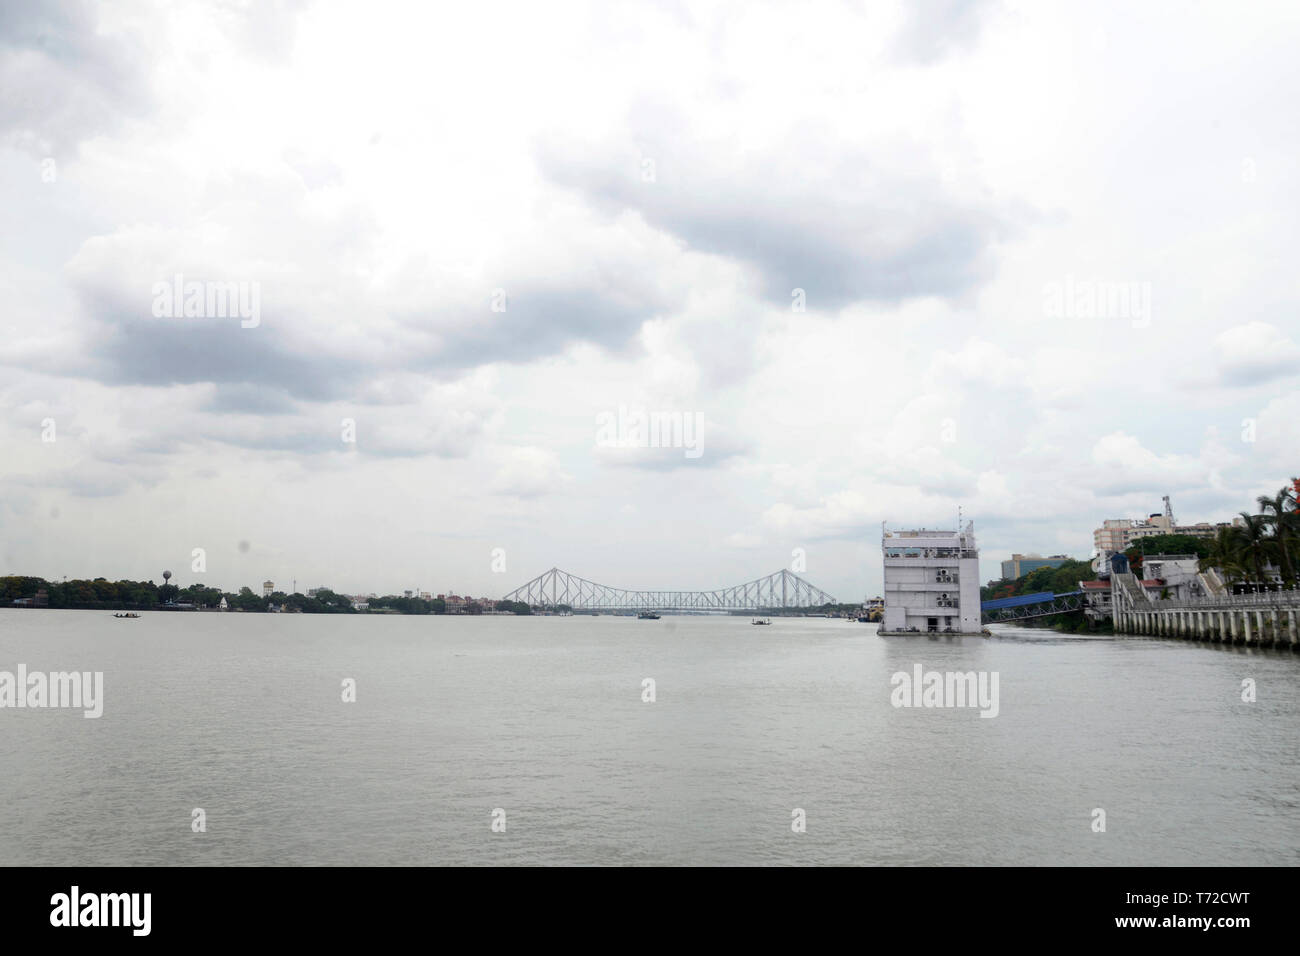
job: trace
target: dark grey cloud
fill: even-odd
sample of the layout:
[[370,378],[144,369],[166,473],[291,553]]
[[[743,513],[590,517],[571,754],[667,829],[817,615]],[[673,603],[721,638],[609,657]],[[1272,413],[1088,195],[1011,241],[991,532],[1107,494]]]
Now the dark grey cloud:
[[[173,39],[170,6],[101,3],[94,0],[11,0],[0,7],[0,133],[26,149],[66,156],[78,142],[115,128],[122,120],[147,117],[159,103],[151,87],[155,66],[172,51],[164,46]],[[270,63],[280,63],[294,44],[298,17],[307,0],[271,0],[250,4],[232,0],[216,0],[199,8],[211,29],[224,33],[243,50]],[[147,31],[138,27],[147,21]]]
[[[788,307],[795,289],[804,289],[808,309],[838,308],[855,301],[894,302],[921,296],[957,297],[971,290],[991,273],[991,245],[1016,224],[1019,213],[989,201],[959,200],[945,190],[938,171],[893,172],[859,149],[835,142],[833,135],[810,128],[790,137],[790,152],[734,153],[730,164],[692,148],[695,132],[653,110],[646,121],[661,128],[633,134],[641,155],[654,159],[654,182],[644,181],[638,150],[606,147],[576,149],[566,143],[545,141],[536,154],[544,175],[613,215],[631,209],[697,251],[724,256],[752,265],[766,299]],[[836,157],[821,164],[810,157]]]
[[124,117],[144,115],[154,104],[149,85],[149,70],[154,57],[131,33],[104,33],[98,28],[107,6],[88,0],[55,0],[39,3],[11,2],[0,5],[0,111],[0,130],[11,140],[26,148],[63,154],[77,142],[111,128]]
[[[486,283],[457,277],[448,282],[435,264],[419,259],[393,273],[381,289],[345,265],[374,256],[372,221],[349,208],[325,223],[302,224],[303,185],[296,178],[245,180],[258,199],[255,216],[231,223],[232,232],[248,238],[225,251],[209,249],[192,233],[151,225],[87,239],[63,271],[79,303],[77,336],[24,361],[46,373],[83,377],[111,385],[217,384],[211,411],[285,412],[293,401],[351,401],[394,405],[409,400],[414,380],[445,379],[487,363],[533,363],[583,341],[615,352],[627,349],[646,320],[680,307],[686,289],[657,271],[642,246],[562,253],[559,268],[539,275],[533,249],[503,255],[489,270],[501,297]],[[240,284],[239,289],[256,290],[257,320],[245,327],[232,303],[229,318],[154,315],[153,288],[173,288],[176,275],[185,283]],[[239,304],[253,306],[251,294]]]
[[644,322],[676,305],[670,298],[651,289],[622,288],[612,275],[589,284],[543,285],[530,281],[517,286],[505,284],[505,311],[493,312],[486,298],[480,308],[433,312],[427,317],[412,314],[403,318],[404,325],[426,328],[433,338],[411,355],[412,367],[430,369],[467,368],[494,362],[527,363],[559,353],[575,343],[585,342],[618,352],[627,347]]
[[[31,363],[41,372],[91,379],[105,384],[158,386],[214,383],[221,387],[214,401],[215,410],[228,411],[258,406],[258,411],[269,412],[290,398],[323,401],[347,396],[370,370],[355,357],[323,347],[309,339],[312,323],[285,311],[282,300],[274,296],[275,283],[258,283],[258,305],[255,327],[244,328],[238,314],[217,318],[154,316],[152,280],[115,271],[115,261],[109,261],[75,265],[70,271],[70,284],[80,304],[80,348],[52,350]],[[187,281],[207,281],[210,273],[181,271]],[[158,270],[159,282],[169,282],[171,273]],[[212,280],[226,282],[225,275]]]
[[211,400],[204,406],[203,411],[220,413],[231,412],[237,413],[278,414],[292,413],[298,407],[285,389],[249,383],[221,384],[217,387]]
[[[82,370],[103,383],[159,386],[211,382],[221,385],[260,386],[263,395],[277,389],[303,400],[323,401],[347,396],[368,370],[359,362],[333,353],[313,351],[309,342],[296,342],[290,335],[265,326],[244,330],[237,318],[207,319],[167,318],[142,321],[132,316],[130,321],[110,322]],[[246,398],[254,392],[244,388],[237,393]]]
[[153,318],[149,300],[139,289],[125,290],[99,281],[78,284],[78,294],[89,322],[82,352],[46,355],[42,370],[56,374],[75,375],[114,385],[218,384],[210,410],[273,413],[292,410],[293,401],[384,400],[372,385],[378,376],[415,372],[441,376],[496,362],[526,363],[559,353],[576,342],[588,342],[616,351],[627,348],[643,322],[670,305],[659,297],[641,298],[608,286],[540,288],[524,285],[507,295],[505,312],[493,312],[486,297],[479,307],[448,307],[400,317],[401,326],[413,334],[405,338],[398,334],[383,349],[349,351],[314,340],[311,330],[333,320],[277,313],[274,295],[264,297],[260,325],[244,329],[239,318]]

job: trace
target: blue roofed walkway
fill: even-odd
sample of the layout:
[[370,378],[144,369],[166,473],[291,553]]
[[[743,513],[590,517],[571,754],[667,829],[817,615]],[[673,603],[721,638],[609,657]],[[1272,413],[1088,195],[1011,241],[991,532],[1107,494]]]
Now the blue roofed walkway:
[[1085,604],[1082,590],[1062,593],[1041,592],[981,602],[981,623],[1007,622],[1047,616],[1081,610]]

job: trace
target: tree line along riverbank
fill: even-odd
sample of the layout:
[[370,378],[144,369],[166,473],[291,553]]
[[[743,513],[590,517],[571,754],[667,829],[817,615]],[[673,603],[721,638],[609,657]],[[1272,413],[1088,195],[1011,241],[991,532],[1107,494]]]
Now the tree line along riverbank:
[[[367,608],[357,608],[349,597],[326,588],[309,595],[276,591],[265,597],[244,586],[234,593],[197,584],[182,588],[169,582],[159,586],[152,581],[110,580],[104,578],[82,579],[54,582],[35,576],[12,575],[0,577],[0,607],[24,606],[42,608],[113,610],[188,610],[219,611],[224,598],[225,610],[261,613],[277,610],[290,613],[336,613],[447,614],[446,600],[391,595],[367,598]],[[491,610],[528,615],[532,610],[522,602],[499,601],[490,603]],[[464,613],[479,614],[485,611],[481,605],[465,608]]]

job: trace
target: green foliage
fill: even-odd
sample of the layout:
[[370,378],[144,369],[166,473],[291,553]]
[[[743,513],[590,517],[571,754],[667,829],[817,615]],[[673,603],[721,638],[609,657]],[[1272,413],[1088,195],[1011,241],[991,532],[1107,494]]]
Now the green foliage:
[[314,597],[306,600],[315,601],[319,608],[318,613],[349,613],[355,610],[352,605],[351,599],[345,595],[339,594],[327,588],[321,588]]
[[403,614],[445,614],[445,600],[438,598],[426,600],[416,597],[409,597],[389,595],[378,597],[370,598],[368,603],[371,610],[390,609]]
[[191,603],[201,607],[214,608],[218,607],[223,594],[219,589],[198,584],[192,584],[181,592],[179,600],[184,603]]
[[1057,593],[1077,591],[1079,582],[1094,580],[1095,576],[1090,561],[1070,559],[1058,567],[1039,567],[1016,579],[995,581],[981,588],[981,600],[985,601],[1046,591]]
[[6,606],[12,605],[14,599],[33,598],[38,590],[44,587],[48,587],[47,582],[40,578],[28,576],[8,576],[0,578],[0,603]]
[[495,610],[500,611],[508,611],[517,615],[529,615],[532,613],[531,608],[526,602],[501,600],[495,603]]
[[[323,588],[313,597],[276,591],[266,599],[246,586],[233,593],[196,583],[182,589],[174,584],[156,585],[152,582],[110,581],[102,577],[91,580],[76,579],[65,582],[50,582],[38,577],[17,575],[0,577],[0,606],[12,606],[14,599],[33,598],[40,589],[47,590],[50,608],[137,610],[155,608],[169,600],[198,607],[216,609],[224,596],[230,610],[241,609],[246,612],[266,612],[271,604],[306,613],[356,613],[349,597]],[[428,601],[389,596],[370,600],[371,607],[382,609],[387,607],[409,614],[445,614],[445,602],[440,599]],[[529,613],[526,608],[515,613]]]
[[240,587],[238,594],[227,593],[225,596],[230,608],[246,611],[261,612],[267,610],[267,603],[265,599],[254,593],[248,586]]
[[64,608],[147,609],[156,606],[159,601],[157,586],[150,582],[136,582],[125,580],[111,582],[101,577],[93,580],[75,579],[64,582],[50,582],[35,576],[7,576],[0,579],[0,605],[11,607],[15,599],[35,597],[36,593],[43,589],[47,592],[49,608]]
[[1160,554],[1168,555],[1181,554],[1194,555],[1201,559],[1209,557],[1212,547],[1212,540],[1194,536],[1168,534],[1170,535],[1155,535],[1140,539],[1125,551],[1131,567],[1136,574],[1141,568],[1144,556]]
[[1292,485],[1281,489],[1274,496],[1260,496],[1257,500],[1261,514],[1241,513],[1236,524],[1220,529],[1200,561],[1201,569],[1217,568],[1228,582],[1251,588],[1273,586],[1266,568],[1271,566],[1279,569],[1284,586],[1296,586],[1300,560],[1297,550],[1300,539],[1300,513],[1297,509],[1296,488],[1300,488],[1300,481],[1292,477]]

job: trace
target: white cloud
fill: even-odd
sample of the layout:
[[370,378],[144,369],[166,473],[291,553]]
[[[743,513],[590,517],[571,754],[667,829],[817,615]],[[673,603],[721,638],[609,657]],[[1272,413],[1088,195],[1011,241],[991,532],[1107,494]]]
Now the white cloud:
[[[1175,492],[1182,519],[1211,521],[1248,505],[1255,488],[1296,471],[1297,292],[1284,251],[1300,241],[1293,90],[1284,82],[1300,29],[1282,7],[1239,16],[1200,6],[1173,21],[1155,11],[972,3],[807,4],[794,19],[778,7],[702,3],[683,13],[654,4],[436,7],[126,3],[57,3],[0,14],[0,78],[10,95],[0,114],[0,199],[14,228],[0,236],[0,519],[5,559],[20,572],[128,574],[192,547],[173,528],[218,542],[236,526],[256,547],[217,564],[227,586],[294,574],[360,590],[410,586],[410,568],[474,593],[500,586],[480,558],[489,541],[510,541],[512,562],[592,564],[620,582],[726,583],[754,578],[760,546],[825,541],[810,579],[836,594],[876,592],[871,555],[879,522],[951,524],[960,504],[992,548],[1086,551],[1098,519],[1146,512]],[[149,314],[151,284],[178,271],[199,279],[260,281],[262,326],[159,322]],[[707,421],[699,460],[676,449],[594,449],[593,415],[622,405],[701,412]],[[1044,316],[1042,288],[1067,276],[1152,283],[1151,323]],[[614,515],[636,545],[612,556],[598,514]],[[39,442],[42,418],[58,419],[59,443]],[[357,445],[340,442],[340,419],[356,419]],[[1257,441],[1239,441],[1243,418],[1255,420]],[[457,37],[429,56],[429,37]],[[335,515],[327,534],[309,516]]]
[[1268,477],[1288,478],[1300,474],[1300,390],[1295,390],[1272,399],[1259,411],[1252,434],[1255,439],[1253,445],[1242,443],[1243,449],[1248,449],[1261,459],[1256,469],[1262,465]]
[[1215,338],[1215,346],[1220,377],[1224,383],[1231,385],[1260,385],[1278,378],[1290,377],[1300,374],[1300,347],[1276,326],[1264,322],[1254,321],[1224,331]]
[[560,492],[572,478],[564,472],[555,454],[545,449],[533,447],[522,447],[509,450],[502,455],[490,488],[494,493],[527,499],[533,499]]
[[1091,459],[1095,467],[1090,476],[1092,486],[1104,494],[1116,494],[1134,491],[1157,493],[1194,486],[1206,479],[1206,466],[1196,457],[1171,453],[1162,455],[1146,449],[1136,437],[1119,431],[1102,437],[1092,446]]

